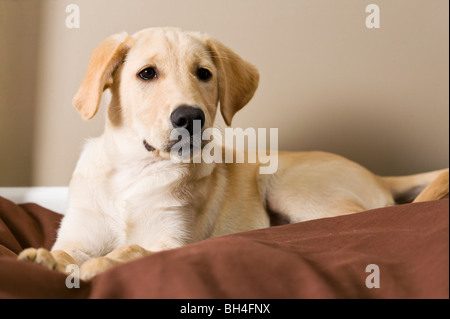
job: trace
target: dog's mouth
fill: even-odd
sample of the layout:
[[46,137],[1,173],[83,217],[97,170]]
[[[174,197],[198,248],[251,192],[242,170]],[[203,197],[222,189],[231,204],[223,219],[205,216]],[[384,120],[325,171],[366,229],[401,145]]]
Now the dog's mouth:
[[147,151],[152,152],[156,150],[154,147],[149,144],[148,143],[144,138],[143,142],[144,146],[145,147]]
[[163,153],[170,154],[170,156],[177,156],[183,158],[190,158],[199,151],[201,151],[206,144],[206,141],[204,141],[200,138],[195,135],[184,141],[180,137],[176,140],[172,141],[162,148],[158,149],[150,144],[144,138],[143,143],[145,149],[149,152],[153,152],[157,151],[159,154]]
[[158,144],[156,146],[152,145],[145,139],[143,139],[143,145],[148,152],[154,152],[155,156],[160,155],[164,157],[168,155],[172,158],[177,157],[183,160],[187,160],[200,153],[206,143],[203,139],[203,134],[205,129],[205,116],[203,111],[199,107],[184,106],[180,106],[172,112],[170,119],[171,119],[172,128],[162,145]]

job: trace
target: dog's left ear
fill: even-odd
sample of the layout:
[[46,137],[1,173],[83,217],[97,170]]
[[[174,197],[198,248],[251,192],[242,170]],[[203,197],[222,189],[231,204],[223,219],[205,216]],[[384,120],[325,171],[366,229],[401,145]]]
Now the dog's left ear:
[[219,71],[219,97],[221,112],[226,124],[230,126],[234,114],[245,106],[253,96],[257,88],[259,81],[259,73],[256,67],[245,61],[233,51],[218,41],[213,39],[207,39],[206,42],[210,49],[215,63]]

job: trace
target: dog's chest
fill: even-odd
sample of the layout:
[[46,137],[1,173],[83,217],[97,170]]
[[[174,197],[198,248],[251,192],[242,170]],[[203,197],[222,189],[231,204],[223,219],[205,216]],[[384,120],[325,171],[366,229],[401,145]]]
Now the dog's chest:
[[108,181],[108,196],[112,205],[114,223],[123,244],[138,244],[149,250],[160,250],[174,245],[173,242],[184,241],[188,237],[187,233],[186,214],[190,214],[185,201],[174,192],[174,185],[180,177],[180,172],[174,170],[167,172],[163,170],[156,171],[153,169],[144,167],[139,169],[130,168],[122,170],[116,170],[110,177]]

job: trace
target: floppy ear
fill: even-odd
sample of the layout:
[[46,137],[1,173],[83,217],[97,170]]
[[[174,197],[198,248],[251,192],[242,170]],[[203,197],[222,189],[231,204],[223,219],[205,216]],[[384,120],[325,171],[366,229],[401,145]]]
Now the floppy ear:
[[98,109],[103,91],[111,84],[111,77],[116,68],[122,63],[130,47],[130,38],[126,32],[123,32],[109,37],[100,44],[92,53],[87,71],[79,89],[73,99],[73,104],[80,113],[83,118],[87,120],[92,118],[96,113]]
[[253,96],[257,88],[259,81],[259,73],[255,66],[245,61],[230,49],[218,41],[213,39],[207,39],[207,44],[211,49],[213,58],[219,71],[219,97],[221,112],[226,124],[230,126],[234,114],[246,105]]

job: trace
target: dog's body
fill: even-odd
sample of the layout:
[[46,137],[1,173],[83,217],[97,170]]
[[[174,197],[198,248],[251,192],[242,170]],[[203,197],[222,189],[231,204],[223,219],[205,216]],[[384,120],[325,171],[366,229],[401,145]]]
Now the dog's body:
[[29,248],[20,254],[19,259],[26,259],[63,271],[68,264],[75,263],[81,265],[82,276],[87,279],[112,266],[156,251],[173,248],[215,236],[267,227],[275,220],[282,219],[292,223],[312,219],[342,215],[395,204],[400,196],[414,197],[425,189],[418,198],[425,200],[437,199],[448,191],[448,169],[404,177],[378,177],[359,165],[337,155],[321,152],[278,152],[278,169],[275,174],[259,175],[259,163],[176,163],[170,159],[170,148],[174,145],[170,138],[170,130],[177,127],[192,129],[187,122],[198,119],[202,124],[202,129],[212,127],[219,102],[226,123],[230,125],[233,115],[251,99],[257,87],[259,76],[257,70],[219,42],[200,34],[166,28],[143,30],[132,36],[118,34],[104,41],[94,52],[85,78],[74,100],[75,105],[86,120],[96,114],[103,89],[111,88],[112,97],[104,134],[88,142],[74,172],[70,187],[69,209],[63,219],[53,251]]

